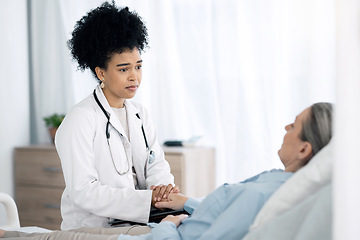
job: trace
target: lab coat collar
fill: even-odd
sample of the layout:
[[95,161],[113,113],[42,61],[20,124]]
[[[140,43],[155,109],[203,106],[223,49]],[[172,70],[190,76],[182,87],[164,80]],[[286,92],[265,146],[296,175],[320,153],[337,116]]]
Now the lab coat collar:
[[[131,101],[127,100],[126,99],[124,103],[126,107],[126,108],[128,124],[130,141],[132,140],[130,139],[135,139],[142,138],[142,134],[141,129],[142,123],[141,114],[139,110]],[[140,117],[140,118],[137,117],[137,113]]]
[[[109,104],[99,84],[96,88],[96,93],[98,98],[100,102],[103,106],[105,110],[109,114],[110,118],[110,122],[113,127],[124,136],[127,141],[130,142],[124,129],[120,122],[120,121],[115,113]],[[126,99],[124,103],[126,107],[128,124],[130,134],[132,133],[131,129],[135,127],[136,128],[140,129],[141,127],[142,121],[135,114],[139,114],[139,110],[129,101],[127,100]]]

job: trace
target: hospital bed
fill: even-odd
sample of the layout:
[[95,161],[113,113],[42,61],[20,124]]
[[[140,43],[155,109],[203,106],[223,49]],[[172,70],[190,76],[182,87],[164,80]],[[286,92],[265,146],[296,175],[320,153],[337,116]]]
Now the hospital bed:
[[6,224],[4,225],[0,225],[0,229],[9,230],[19,231],[31,233],[36,232],[50,232],[50,230],[34,226],[32,227],[20,227],[20,223],[19,218],[17,207],[15,202],[11,196],[5,193],[0,193],[0,203],[5,207],[6,215]]
[[[322,149],[307,165],[298,171],[270,197],[256,217],[253,224],[250,228],[249,232],[242,240],[270,240],[307,239],[326,240],[331,238],[332,223],[331,196],[332,163],[333,161],[332,142]],[[0,193],[0,202],[3,203],[7,212],[7,224],[4,226],[0,226],[0,229],[14,230],[18,230],[26,232],[46,232],[50,230],[36,227],[23,227],[19,229],[20,225],[17,208],[13,199],[8,195],[4,193]]]
[[333,148],[333,139],[329,144],[322,149],[319,153],[315,155],[307,165],[298,171],[270,197],[256,217],[251,227],[249,232],[242,240],[270,240],[274,239],[279,240],[300,240],[304,239],[309,240],[327,240],[332,239],[332,178]]
[[19,218],[18,215],[18,211],[15,202],[8,194],[4,193],[0,193],[0,204],[1,202],[4,206],[6,211],[7,219],[7,221],[5,225],[0,226],[0,229],[6,229],[15,228],[19,228],[20,226]]

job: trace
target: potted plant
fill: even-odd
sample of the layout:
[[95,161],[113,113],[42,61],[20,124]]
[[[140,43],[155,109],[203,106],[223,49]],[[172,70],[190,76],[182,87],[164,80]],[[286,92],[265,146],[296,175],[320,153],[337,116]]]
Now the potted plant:
[[56,113],[54,114],[43,118],[45,122],[46,126],[48,128],[53,144],[54,142],[56,131],[60,125],[63,120],[65,116],[64,114],[56,114]]

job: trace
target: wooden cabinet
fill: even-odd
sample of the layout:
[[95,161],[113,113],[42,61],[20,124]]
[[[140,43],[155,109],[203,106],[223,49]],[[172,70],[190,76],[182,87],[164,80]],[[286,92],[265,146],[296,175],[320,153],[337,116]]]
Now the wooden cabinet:
[[202,197],[214,190],[215,186],[215,177],[214,168],[215,164],[214,159],[215,154],[213,148],[199,147],[190,148],[178,147],[164,147],[165,157],[169,163],[171,168],[171,172],[174,176],[175,180],[175,184],[179,187],[182,193],[190,197],[199,198],[197,197]]
[[[37,226],[55,230],[60,228],[61,221],[60,206],[61,195],[65,186],[60,161],[54,145],[35,145],[26,147],[19,147],[15,149],[14,157],[15,171],[15,197],[18,208],[21,226]],[[181,192],[190,197],[200,197],[204,196],[215,189],[214,170],[214,148],[196,148],[164,147],[165,156],[171,166],[171,171],[175,178],[175,184],[179,186]]]
[[36,146],[16,148],[14,153],[15,175],[15,197],[18,209],[21,226],[37,226],[55,230],[60,229],[60,225],[62,220],[60,212],[60,203],[61,195],[65,186],[60,161],[55,148],[53,145],[36,145]]

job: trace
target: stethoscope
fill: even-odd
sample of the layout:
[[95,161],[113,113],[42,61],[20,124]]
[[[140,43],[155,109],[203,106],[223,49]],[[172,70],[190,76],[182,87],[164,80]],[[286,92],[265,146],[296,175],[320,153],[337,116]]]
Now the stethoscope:
[[[118,170],[115,164],[112,153],[109,140],[110,139],[110,135],[109,126],[111,126],[109,113],[106,111],[100,102],[96,94],[96,90],[94,90],[93,93],[95,100],[103,112],[107,119],[106,130],[106,136],[109,149],[113,164],[116,171],[119,175],[123,175],[127,174],[130,170],[130,162],[128,156],[128,154],[126,154],[128,166],[127,170],[122,172]],[[147,154],[147,159],[145,167],[145,172],[146,174],[146,169],[147,163],[152,164],[155,160],[155,152],[149,148],[149,147],[144,129],[143,124],[141,125],[142,133],[144,138]],[[124,141],[123,136],[120,132],[120,136],[123,143]],[[135,115],[141,120],[139,113]]]

